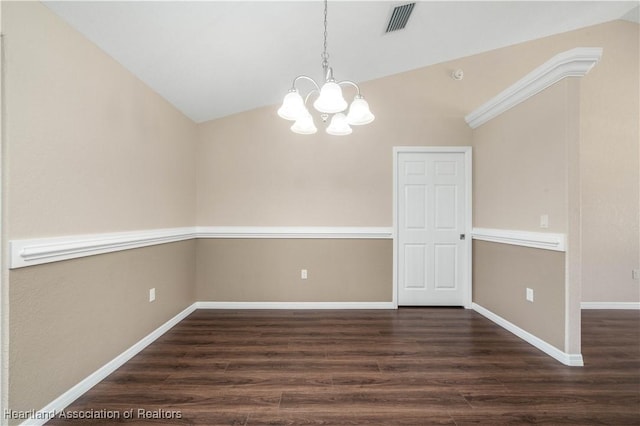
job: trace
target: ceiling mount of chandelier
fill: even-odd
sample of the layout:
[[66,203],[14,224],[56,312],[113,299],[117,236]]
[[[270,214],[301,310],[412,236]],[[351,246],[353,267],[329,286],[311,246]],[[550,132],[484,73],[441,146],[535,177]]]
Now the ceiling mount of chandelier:
[[[368,104],[360,92],[359,86],[350,80],[336,81],[333,76],[333,71],[328,62],[327,43],[327,0],[324,1],[324,50],[322,54],[322,66],[324,73],[324,83],[321,87],[312,78],[305,75],[301,75],[295,78],[291,88],[284,98],[282,105],[278,110],[278,115],[285,119],[295,121],[290,130],[296,133],[303,134],[313,134],[317,132],[313,117],[306,105],[312,95],[317,97],[313,103],[313,107],[321,113],[321,120],[326,123],[329,119],[329,124],[326,128],[327,133],[333,135],[347,135],[352,133],[351,125],[363,125],[372,122],[375,117],[371,112]],[[314,87],[303,99],[296,86],[299,80],[309,80]],[[351,86],[355,88],[356,94],[350,106],[344,98],[341,86]]]

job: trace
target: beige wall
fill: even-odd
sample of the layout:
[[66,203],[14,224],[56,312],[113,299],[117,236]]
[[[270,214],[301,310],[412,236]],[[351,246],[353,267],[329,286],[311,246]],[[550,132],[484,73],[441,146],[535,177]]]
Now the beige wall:
[[[312,239],[202,239],[197,241],[197,300],[204,301],[254,302],[392,302],[392,240]],[[308,280],[301,280],[301,269],[308,269]]]
[[[474,285],[473,294],[474,302],[504,318],[516,325],[559,349],[564,351],[565,343],[564,315],[565,293],[564,281],[565,267],[565,253],[474,240],[473,247],[474,266],[473,281],[481,285]],[[534,292],[534,304],[525,300],[525,288],[532,288]]]
[[[549,214],[550,226],[548,231],[567,233],[569,250],[566,261],[565,305],[554,305],[564,313],[567,334],[560,348],[570,353],[580,352],[580,301],[621,302],[640,302],[640,283],[631,281],[631,270],[640,264],[639,197],[640,191],[638,80],[638,24],[618,21],[483,54],[488,60],[505,65],[505,60],[516,60],[526,53],[533,57],[548,51],[548,60],[553,54],[578,46],[604,47],[603,59],[585,78],[565,80],[474,131],[474,226],[544,231],[539,228],[539,214]],[[486,276],[473,284],[480,293],[495,285],[494,280]],[[521,327],[528,331],[534,330],[540,319],[532,318]],[[521,304],[524,294],[515,294],[518,299],[504,303],[502,311],[512,304]],[[496,270],[495,279],[499,282],[500,274]]]
[[[578,143],[575,137],[579,124],[575,112],[579,103],[579,88],[575,80],[565,79],[476,129],[473,136],[474,158],[474,227],[568,233],[569,199],[569,161],[579,157],[577,152],[568,150]],[[573,328],[565,329],[566,318],[576,307],[579,311],[579,300],[574,300],[572,307],[566,306],[567,288],[565,269],[565,254],[536,249],[525,249],[514,245],[474,242],[473,301],[563,351],[569,350],[565,344],[565,337],[580,333],[580,323],[572,323]],[[539,227],[541,214],[549,215],[549,229]],[[525,300],[526,287],[533,289],[535,295],[533,304]],[[580,353],[579,346],[571,348]]]
[[581,133],[582,231],[583,250],[582,255],[582,300],[589,302],[640,302],[640,281],[632,281],[631,269],[640,268],[640,55],[640,26],[629,22],[620,21],[615,24],[607,24],[599,31],[585,34],[593,38],[599,36],[599,41],[604,48],[603,59],[590,76],[584,79],[580,106],[581,118]]
[[[463,82],[456,82],[449,77],[451,64],[441,64],[362,84],[362,90],[377,117],[370,125],[354,128],[353,134],[347,137],[328,136],[323,129],[313,136],[297,135],[288,130],[292,123],[279,118],[276,113],[278,105],[257,109],[199,125],[197,224],[203,226],[392,226],[392,147],[402,145],[470,145],[472,132],[462,118],[466,110],[460,103],[468,89]],[[221,241],[198,241],[198,299],[212,301],[256,301],[359,302],[392,300],[392,241],[312,240],[285,240]],[[301,282],[299,276],[302,268],[309,269],[309,281]]]
[[195,225],[195,199],[194,144],[196,125],[176,110],[101,50],[64,23],[39,2],[2,2],[5,51],[5,99],[8,112],[5,123],[5,141],[8,158],[8,202],[9,238],[14,239]]
[[[603,47],[603,57],[588,75],[580,79],[579,170],[581,195],[580,212],[573,218],[580,221],[579,231],[582,238],[581,251],[582,300],[606,302],[640,302],[640,282],[631,280],[631,270],[640,267],[640,165],[639,55],[639,25],[625,21],[611,22],[513,46],[462,59],[459,64],[465,71],[465,79],[481,77],[485,83],[474,82],[473,91],[487,100],[556,54],[577,47]],[[503,215],[504,227],[516,221],[532,231],[537,225],[540,212],[526,213],[522,211],[513,218]],[[482,212],[473,212],[480,222],[475,227],[493,220]],[[473,196],[479,207],[485,202],[480,193]],[[551,216],[549,232],[556,228],[557,222]],[[474,142],[475,157],[480,146]],[[542,203],[548,201],[541,197],[537,198]]]
[[[638,25],[624,21],[614,21],[364,83],[362,89],[378,119],[372,125],[356,128],[349,138],[329,137],[321,131],[313,136],[297,136],[288,130],[289,123],[276,116],[277,104],[199,125],[197,220],[198,225],[391,226],[392,198],[391,146],[405,145],[471,145],[471,130],[462,121],[466,114],[560,52],[577,47],[604,47],[603,60],[580,82],[580,168],[582,196],[580,211],[583,258],[582,271],[584,300],[617,301],[640,301],[640,284],[631,280],[631,269],[640,267],[640,190],[638,134]],[[475,226],[539,231],[540,214],[550,216],[549,232],[567,232],[566,157],[565,148],[549,143],[541,150],[534,141],[546,141],[553,129],[528,124],[528,133],[522,133],[516,145],[504,145],[489,162],[510,178],[497,173],[484,179],[490,186],[475,187]],[[557,126],[562,126],[550,110],[541,109],[533,98],[528,108],[540,119],[549,119]],[[482,168],[488,151],[475,139],[475,165]],[[466,71],[463,81],[453,81],[448,74],[457,67]],[[511,132],[526,121],[525,117],[505,130]],[[505,190],[516,202],[505,203]]]
[[362,84],[362,90],[377,117],[372,124],[354,128],[353,134],[347,137],[328,136],[321,127],[316,135],[306,136],[294,134],[289,129],[292,123],[277,117],[277,106],[262,108],[201,124],[199,128],[198,161],[198,225],[293,226],[392,226],[392,147],[400,145],[471,145],[471,131],[462,118],[465,110],[456,101],[465,94],[465,84],[453,81],[448,75],[451,64],[442,64]]
[[[52,401],[193,303],[195,274],[196,243],[192,240],[30,267],[11,271],[10,348],[10,407],[15,410],[39,409]],[[148,297],[150,287],[156,288],[156,301],[149,304]]]
[[[39,2],[2,2],[5,61],[4,78],[5,108],[3,144],[4,180],[9,183],[3,194],[5,221],[3,245],[11,239],[187,226],[195,226],[195,142],[197,126],[87,40],[66,25]],[[16,410],[40,409],[195,301],[195,241],[163,245],[14,270],[8,274],[9,301],[4,300],[3,313],[9,313],[9,408]],[[148,303],[149,288],[157,289],[157,301]]]
[[567,222],[566,239],[566,257],[565,266],[566,270],[565,291],[565,352],[573,354],[581,353],[581,333],[582,269],[582,221],[581,202],[582,196],[580,166],[580,102],[582,79],[570,79],[566,81],[568,101],[567,106]]
[[[473,136],[474,160],[473,191],[474,199],[473,214],[475,227],[563,233],[567,231],[567,110],[569,101],[577,102],[578,98],[569,100],[566,79],[476,129]],[[543,213],[549,215],[549,229],[540,229],[540,217]]]

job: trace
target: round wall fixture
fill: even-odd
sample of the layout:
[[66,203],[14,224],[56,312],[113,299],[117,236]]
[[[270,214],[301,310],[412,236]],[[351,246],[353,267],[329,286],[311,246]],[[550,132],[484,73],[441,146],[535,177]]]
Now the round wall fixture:
[[451,78],[458,81],[463,79],[464,77],[464,73],[462,69],[457,69],[451,73]]

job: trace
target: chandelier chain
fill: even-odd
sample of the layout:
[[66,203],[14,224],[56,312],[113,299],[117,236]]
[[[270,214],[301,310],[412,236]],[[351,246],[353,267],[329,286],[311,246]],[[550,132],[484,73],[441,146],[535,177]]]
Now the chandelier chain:
[[328,0],[324,0],[324,42],[323,47],[324,49],[322,55],[321,55],[323,60],[322,62],[322,66],[325,71],[328,67],[328,61],[329,55],[327,51],[327,40],[328,34],[327,25],[328,27],[327,21],[327,17],[328,13],[327,11],[328,7],[327,6]]
[[[290,128],[294,133],[303,134],[313,134],[317,132],[314,120],[306,105],[311,96],[318,97],[313,103],[314,108],[319,112],[323,123],[327,123],[326,132],[331,135],[347,135],[352,133],[351,125],[362,125],[370,123],[375,119],[357,84],[350,80],[336,81],[333,76],[333,69],[329,66],[328,39],[328,0],[324,0],[324,33],[322,57],[322,65],[324,72],[324,80],[319,84],[312,78],[306,75],[298,75],[293,81],[292,87],[285,96],[282,106],[278,110],[278,116],[295,122]],[[303,99],[295,84],[300,80],[308,80],[314,87]],[[344,98],[341,86],[354,86],[356,94],[350,105]]]

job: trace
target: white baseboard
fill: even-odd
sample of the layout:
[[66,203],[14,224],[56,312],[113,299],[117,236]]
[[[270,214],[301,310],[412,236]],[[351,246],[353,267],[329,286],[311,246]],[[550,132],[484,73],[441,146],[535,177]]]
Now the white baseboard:
[[[393,302],[212,302],[202,301],[194,303],[172,318],[118,356],[100,368],[47,405],[36,412],[34,417],[23,422],[20,426],[42,426],[57,413],[62,411],[78,398],[148,346],[182,320],[197,309],[361,309],[397,309]],[[472,309],[536,347],[566,365],[575,366],[583,366],[582,354],[567,354],[482,307],[474,303]]]
[[621,309],[636,310],[640,310],[640,302],[581,302],[581,309]]
[[396,309],[396,306],[391,302],[210,302],[202,301],[196,303],[196,309],[203,309],[272,309],[289,310],[302,309],[306,310],[313,309],[334,309],[338,310],[353,309]]
[[524,340],[530,344],[554,358],[564,364],[570,366],[584,366],[583,359],[581,354],[570,354],[562,351],[532,334],[524,330],[512,323],[496,314],[477,304],[473,303],[472,307],[475,311],[497,324]]
[[106,364],[64,393],[59,397],[37,412],[34,417],[25,421],[21,426],[39,426],[44,424],[56,414],[63,410],[78,398],[140,352],[149,345],[190,314],[196,309],[196,302],[185,309],[125,351],[121,354]]
[[138,342],[64,393],[46,406],[35,412],[33,417],[23,422],[20,426],[39,426],[43,425],[85,393],[156,340],[170,329],[197,309],[396,309],[392,302],[195,302]]

